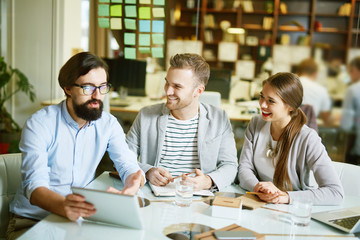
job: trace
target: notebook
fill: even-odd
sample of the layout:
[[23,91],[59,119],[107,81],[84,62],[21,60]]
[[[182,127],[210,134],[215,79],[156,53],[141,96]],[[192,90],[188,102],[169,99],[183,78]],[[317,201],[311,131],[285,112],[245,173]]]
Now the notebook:
[[315,213],[313,213],[311,217],[314,219],[346,232],[351,233],[360,232],[360,206],[356,207],[342,209]]
[[86,218],[85,219],[92,221],[104,223],[108,224],[119,225],[131,228],[141,229],[143,228],[143,224],[140,212],[140,208],[139,203],[137,196],[132,196],[113,193],[98,190],[88,189],[82,188],[72,187],[72,192],[84,196],[87,202],[94,204],[97,211],[94,215]]
[[[171,182],[165,186],[156,186],[152,184],[149,181],[149,184],[155,196],[175,196],[175,182]],[[200,190],[198,191],[194,191],[193,195],[202,196],[214,196],[214,194],[209,190]]]

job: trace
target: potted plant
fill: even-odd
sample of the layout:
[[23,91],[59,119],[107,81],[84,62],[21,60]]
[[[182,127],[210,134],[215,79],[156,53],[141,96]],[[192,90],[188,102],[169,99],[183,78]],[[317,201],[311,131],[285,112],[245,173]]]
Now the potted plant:
[[[3,57],[0,57],[0,153],[14,152],[18,152],[18,146],[21,130],[20,126],[16,122],[11,115],[6,109],[6,102],[14,95],[19,92],[23,92],[28,95],[31,102],[34,102],[35,96],[34,87],[30,84],[28,79],[21,71],[6,64],[6,63]],[[14,86],[10,88],[10,84],[14,82]]]

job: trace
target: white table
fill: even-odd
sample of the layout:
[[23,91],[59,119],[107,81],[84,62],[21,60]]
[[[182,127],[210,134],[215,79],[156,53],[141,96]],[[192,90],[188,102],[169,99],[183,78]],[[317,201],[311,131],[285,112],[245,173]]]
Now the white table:
[[[301,227],[293,226],[288,220],[288,214],[284,213],[288,207],[287,205],[275,205],[269,204],[262,208],[254,210],[242,210],[242,215],[240,219],[234,220],[211,217],[211,207],[205,203],[201,202],[199,197],[195,197],[191,207],[185,208],[174,206],[172,202],[173,198],[160,198],[154,197],[147,185],[139,192],[139,196],[145,197],[153,202],[148,206],[141,209],[145,227],[143,230],[137,230],[126,228],[98,224],[85,221],[72,222],[62,217],[52,214],[41,221],[18,239],[110,239],[114,238],[119,239],[128,239],[153,240],[168,239],[163,233],[164,228],[173,225],[183,223],[179,228],[189,226],[189,223],[199,223],[217,229],[235,223],[241,226],[266,235],[266,239],[302,239],[306,240],[313,239],[358,239],[351,234],[347,234],[321,223],[311,220],[309,227]],[[105,190],[109,186],[113,186],[121,190],[122,184],[120,181],[109,176],[107,171],[105,172],[86,187],[93,189]],[[313,206],[313,212],[317,212],[326,210],[359,205],[360,201],[360,197],[350,196],[346,196],[344,204],[340,206]],[[244,192],[240,187],[232,185],[226,188],[226,191],[240,193]]]

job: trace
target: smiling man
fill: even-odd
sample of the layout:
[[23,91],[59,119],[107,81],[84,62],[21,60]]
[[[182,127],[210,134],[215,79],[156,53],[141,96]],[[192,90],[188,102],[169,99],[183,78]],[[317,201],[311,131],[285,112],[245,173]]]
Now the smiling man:
[[111,86],[108,82],[107,65],[99,58],[87,52],[82,52],[69,59],[61,69],[58,80],[66,96],[66,100],[56,105],[46,107],[37,112],[27,120],[22,132],[20,146],[23,160],[21,169],[22,181],[13,201],[10,206],[10,210],[13,214],[8,227],[7,239],[15,239],[38,221],[47,216],[51,212],[65,217],[73,221],[81,217],[92,216],[96,211],[93,205],[87,203],[83,197],[71,193],[71,187],[84,187],[94,179],[95,171],[106,150],[125,184],[123,194],[135,194],[139,188],[144,184],[145,176],[138,166],[135,155],[127,146],[124,133],[116,118],[108,113],[103,112],[103,97],[108,93]]
[[[220,190],[232,183],[236,175],[238,165],[237,160],[235,143],[230,122],[225,111],[211,105],[199,103],[199,97],[203,92],[208,81],[210,73],[209,66],[202,57],[196,54],[177,54],[170,59],[170,67],[167,74],[164,87],[167,98],[166,104],[159,104],[142,108],[127,135],[128,146],[140,157],[140,166],[146,174],[146,178],[154,185],[163,186],[172,181],[174,177],[182,175],[192,181],[196,190],[205,189],[216,189]],[[194,170],[196,174],[193,178],[185,175]]]

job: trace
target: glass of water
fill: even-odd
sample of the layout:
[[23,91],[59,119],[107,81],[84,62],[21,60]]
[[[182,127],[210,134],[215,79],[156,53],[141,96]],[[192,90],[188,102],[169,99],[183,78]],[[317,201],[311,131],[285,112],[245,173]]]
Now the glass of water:
[[176,205],[182,207],[188,207],[190,206],[192,202],[193,192],[193,183],[189,181],[185,181],[180,178],[175,180],[176,189],[175,202]]
[[290,207],[291,216],[291,220],[294,225],[301,226],[308,226],[310,222],[311,218],[311,216],[312,202],[308,200],[304,199],[300,199],[298,200],[294,200],[292,205]]

